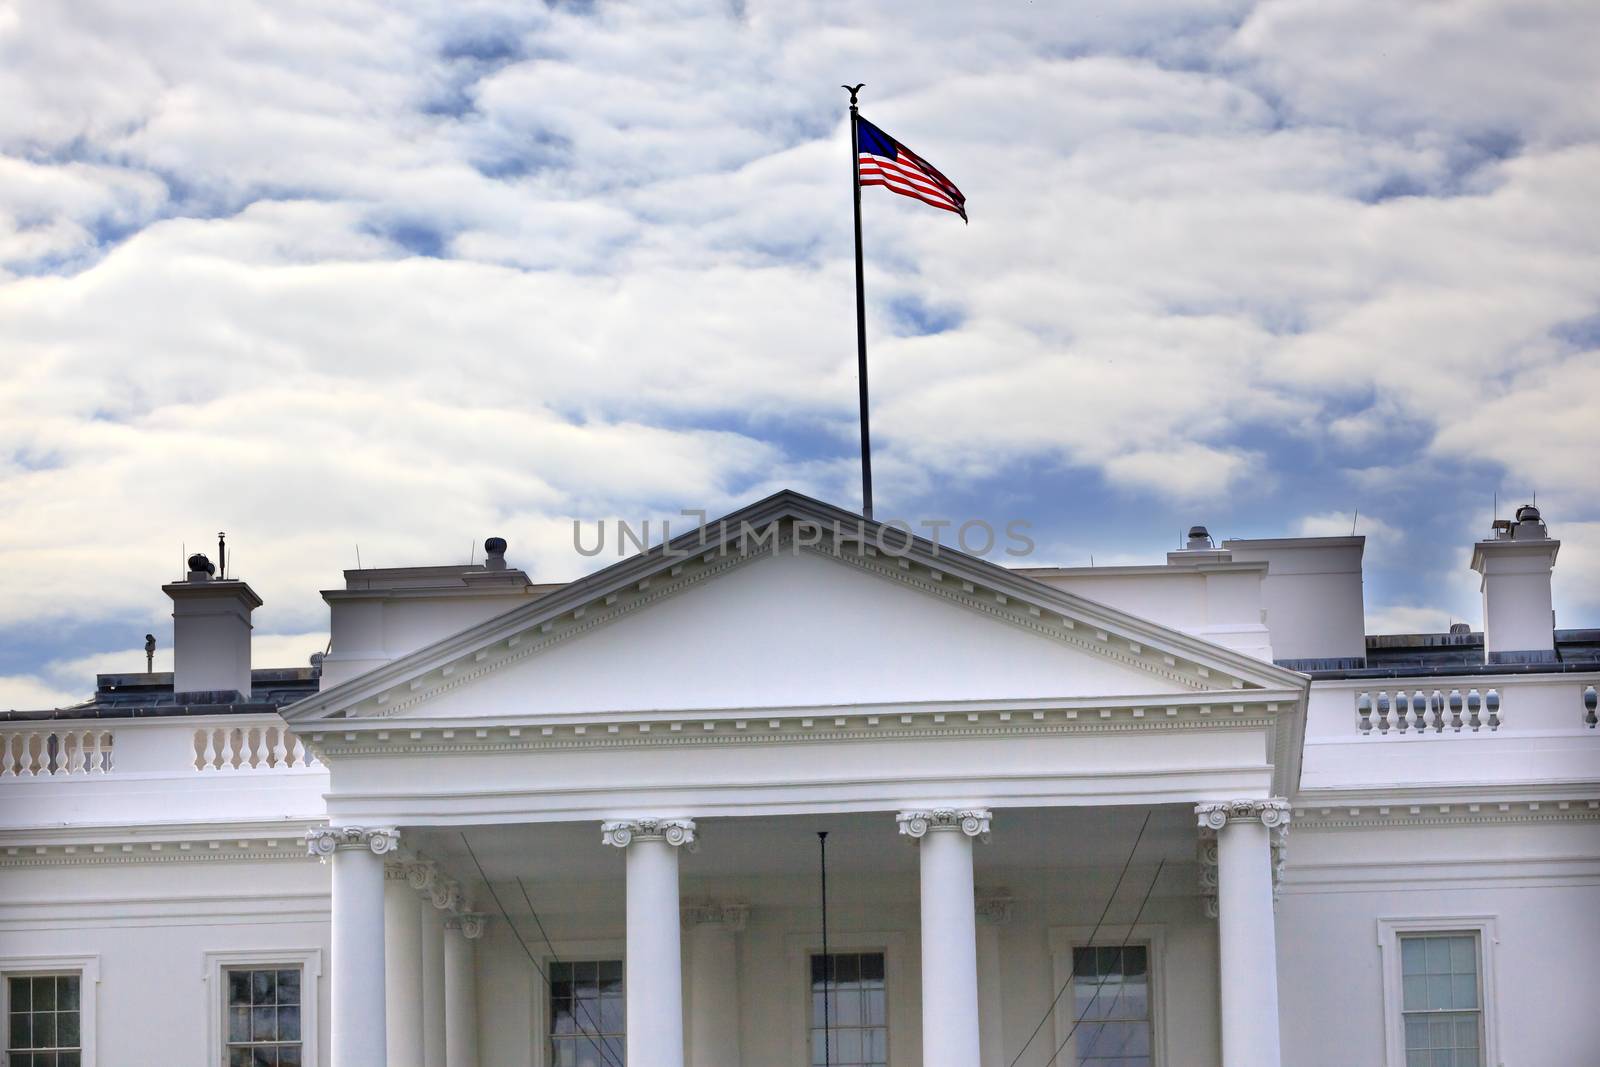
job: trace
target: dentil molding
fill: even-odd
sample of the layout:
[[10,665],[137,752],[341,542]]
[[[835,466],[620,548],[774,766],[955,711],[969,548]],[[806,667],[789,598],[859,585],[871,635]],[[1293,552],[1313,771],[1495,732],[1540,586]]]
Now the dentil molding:
[[367,828],[356,826],[315,828],[305,834],[308,853],[325,859],[340,850],[366,849],[379,857],[398,849],[400,834],[399,830],[393,827]]
[[693,846],[696,841],[696,826],[693,820],[680,818],[642,818],[638,819],[609,821],[602,824],[603,844],[625,849],[636,841],[662,841],[672,846]]
[[969,837],[981,837],[987,843],[993,811],[986,809],[967,809],[939,808],[933,809],[900,811],[896,816],[900,834],[919,840],[930,832],[959,831]]

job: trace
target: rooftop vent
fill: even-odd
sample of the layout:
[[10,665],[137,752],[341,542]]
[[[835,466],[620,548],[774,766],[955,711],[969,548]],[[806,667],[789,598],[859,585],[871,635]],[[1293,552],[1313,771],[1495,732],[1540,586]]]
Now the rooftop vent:
[[1206,526],[1202,525],[1194,525],[1188,531],[1186,548],[1190,550],[1200,550],[1214,548],[1214,543]]
[[488,538],[484,543],[484,547],[486,555],[485,566],[487,570],[505,570],[507,566],[505,555],[507,548],[507,543],[505,539],[497,536]]
[[188,572],[186,580],[192,582],[210,581],[215,573],[215,567],[204,553],[197,553],[190,556],[187,561]]
[[1471,627],[1469,623],[1463,622],[1450,623],[1449,630],[1450,635],[1469,635],[1471,632]]

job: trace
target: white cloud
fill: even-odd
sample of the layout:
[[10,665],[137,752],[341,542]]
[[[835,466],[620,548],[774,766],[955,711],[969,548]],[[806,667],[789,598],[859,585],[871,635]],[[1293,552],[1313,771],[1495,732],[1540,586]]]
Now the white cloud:
[[[870,69],[865,111],[937,163],[968,191],[971,227],[870,190],[867,211],[875,425],[882,490],[908,499],[1035,465],[1097,471],[1117,493],[1177,506],[1293,486],[1299,472],[1257,438],[1278,433],[1333,452],[1367,450],[1365,484],[1420,477],[1424,461],[1491,465],[1538,489],[1580,570],[1600,542],[1600,468],[1586,461],[1597,385],[1594,345],[1554,336],[1594,313],[1600,222],[1592,209],[1600,95],[1585,47],[1596,13],[1546,0],[1332,9],[1300,0],[1078,4],[1072,16],[1013,6],[751,3],[598,4],[589,12],[500,3],[57,4],[20,0],[1,13],[0,221],[0,627],[62,616],[158,619],[179,548],[228,527],[272,629],[308,631],[323,624],[317,595],[361,547],[368,564],[432,562],[465,554],[464,540],[502,532],[536,573],[571,576],[568,518],[734,506],[782,484],[847,500],[856,395],[841,80]],[[1374,554],[1410,550],[1388,525],[1362,520]],[[1562,594],[1577,616],[1600,607],[1582,593]],[[1317,512],[1301,522],[1349,528],[1340,514]]]

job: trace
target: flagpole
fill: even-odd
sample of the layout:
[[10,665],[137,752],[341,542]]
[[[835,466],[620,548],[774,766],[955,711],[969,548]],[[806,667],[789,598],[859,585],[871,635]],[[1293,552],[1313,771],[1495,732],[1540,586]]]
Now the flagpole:
[[861,214],[861,190],[859,160],[859,119],[857,95],[864,84],[840,86],[850,93],[850,124],[854,219],[856,308],[863,508],[863,516],[870,521],[873,516],[873,505],[869,417],[867,351],[864,302],[864,283]]

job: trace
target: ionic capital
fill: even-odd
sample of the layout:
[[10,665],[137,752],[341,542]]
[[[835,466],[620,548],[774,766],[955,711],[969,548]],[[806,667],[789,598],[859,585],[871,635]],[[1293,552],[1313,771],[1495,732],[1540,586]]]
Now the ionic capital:
[[624,849],[636,841],[662,841],[673,846],[693,846],[696,840],[696,826],[693,820],[677,818],[642,818],[638,819],[609,821],[602,824],[602,836],[604,844]]
[[930,832],[947,831],[958,831],[969,837],[981,836],[987,841],[993,812],[987,809],[965,809],[942,808],[936,809],[900,811],[896,816],[900,834],[919,840]]
[[460,906],[462,895],[459,883],[447,877],[436,874],[430,893],[431,902],[436,909],[448,911],[454,911]]
[[687,905],[681,907],[681,916],[684,927],[705,926],[719,926],[731,932],[738,932],[744,930],[749,914],[749,905],[744,903],[729,903],[708,902],[704,903]]
[[978,921],[990,925],[1001,925],[1010,921],[1013,912],[1014,900],[1007,889],[997,889],[990,891],[979,891],[976,896],[975,910]]
[[1286,800],[1279,798],[1206,802],[1197,804],[1195,810],[1200,827],[1217,832],[1229,823],[1258,822],[1270,829],[1286,830],[1291,818],[1290,806]]
[[406,864],[405,869],[408,882],[412,889],[424,894],[431,894],[438,877],[436,864],[432,861],[419,859]]
[[445,920],[444,925],[445,929],[458,931],[466,940],[475,940],[481,937],[484,929],[484,917],[476,913],[460,913],[452,915]]
[[398,848],[400,833],[396,828],[366,828],[355,826],[318,828],[308,831],[305,836],[308,854],[325,859],[340,850],[368,850],[377,856],[382,856]]

